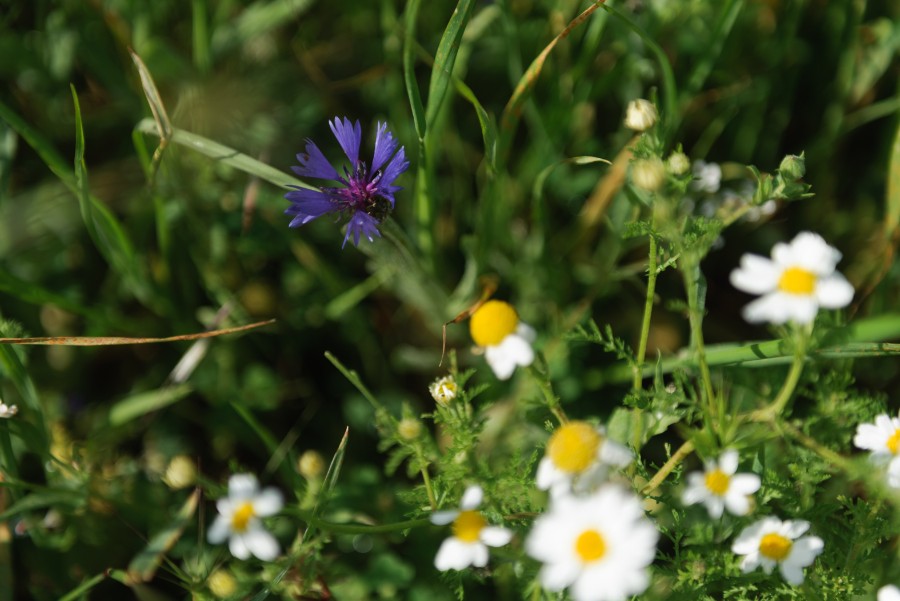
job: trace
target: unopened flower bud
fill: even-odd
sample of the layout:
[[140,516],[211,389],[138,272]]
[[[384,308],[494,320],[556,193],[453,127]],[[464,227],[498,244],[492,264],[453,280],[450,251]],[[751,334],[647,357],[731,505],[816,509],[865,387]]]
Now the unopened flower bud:
[[780,164],[778,171],[786,181],[795,181],[801,179],[805,174],[805,158],[803,153],[800,155],[786,155]]
[[172,458],[167,467],[162,479],[171,488],[176,490],[189,487],[196,482],[197,470],[194,462],[191,458],[184,455],[179,455]]
[[306,450],[300,457],[298,461],[298,471],[302,476],[308,480],[313,480],[321,476],[325,468],[324,460],[320,453],[314,450]]
[[235,594],[237,587],[237,582],[230,572],[220,569],[212,573],[207,580],[207,584],[210,591],[216,597],[222,599],[228,598]]
[[398,424],[397,429],[399,436],[404,439],[409,441],[414,440],[421,434],[422,428],[421,423],[416,418],[404,418]]
[[435,402],[441,405],[447,405],[457,396],[458,388],[453,376],[445,376],[434,381],[429,387],[429,391]]
[[7,405],[0,400],[0,418],[8,419],[14,416],[18,413],[18,408],[16,404]]
[[634,162],[632,166],[631,177],[633,183],[637,187],[650,192],[658,190],[665,183],[666,171],[665,166],[659,158],[654,157],[649,159],[640,159]]
[[658,119],[658,113],[656,108],[650,101],[643,99],[637,99],[629,102],[626,111],[626,115],[624,123],[626,127],[638,132],[643,132],[654,126]]
[[689,158],[682,152],[674,152],[667,158],[667,167],[670,173],[676,176],[682,175],[686,173],[690,170],[691,164]]

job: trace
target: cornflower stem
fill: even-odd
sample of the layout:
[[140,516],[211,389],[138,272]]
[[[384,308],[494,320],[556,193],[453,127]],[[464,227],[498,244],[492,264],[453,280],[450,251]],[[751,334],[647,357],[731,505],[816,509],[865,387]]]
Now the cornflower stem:
[[542,393],[547,403],[549,411],[554,415],[561,425],[567,424],[568,419],[560,406],[558,397],[553,393],[552,385],[545,373],[540,372],[532,365],[527,368],[529,373],[534,379]]
[[689,440],[684,443],[673,453],[669,459],[658,471],[646,486],[641,490],[641,494],[648,495],[657,489],[678,464],[694,451],[695,447],[693,442]]
[[642,370],[646,353],[655,294],[655,288],[657,276],[657,262],[658,258],[656,238],[651,234],[649,238],[649,249],[648,272],[647,290],[639,344],[635,363],[633,367],[633,389],[637,391],[642,388]]
[[750,420],[763,422],[772,421],[780,415],[790,400],[798,383],[803,370],[809,336],[808,332],[799,332],[795,338],[796,344],[794,351],[793,360],[787,377],[774,401],[769,406],[750,413]]
[[704,390],[708,405],[708,416],[711,421],[717,416],[718,412],[709,368],[706,357],[702,328],[703,314],[699,305],[700,269],[695,260],[685,258],[685,264],[682,272],[687,295],[689,320],[692,340]]

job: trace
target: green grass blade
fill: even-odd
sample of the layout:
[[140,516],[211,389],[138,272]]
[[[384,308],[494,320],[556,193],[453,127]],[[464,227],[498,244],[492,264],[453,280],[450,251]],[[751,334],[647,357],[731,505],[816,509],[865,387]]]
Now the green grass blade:
[[127,568],[127,573],[133,582],[147,582],[152,580],[165,555],[180,538],[184,530],[191,522],[198,506],[200,495],[200,489],[195,489],[180,509],[173,520],[151,539],[145,548],[132,559]]
[[0,348],[0,370],[11,380],[27,410],[25,415],[21,415],[16,419],[26,419],[34,424],[38,433],[38,448],[28,448],[45,459],[49,457],[49,438],[44,417],[43,409],[40,404],[36,388],[14,348],[3,344]]
[[88,176],[85,158],[85,141],[79,101],[74,85],[70,85],[75,114],[76,142],[74,166],[74,185],[79,201],[83,220],[94,244],[107,261],[127,283],[137,298],[145,302],[151,301],[152,295],[149,284],[138,266],[131,241],[118,221],[106,207],[90,194],[88,183]]
[[496,163],[497,129],[496,124],[494,119],[485,109],[469,86],[459,79],[454,77],[453,82],[457,92],[472,105],[478,118],[484,144],[485,154],[485,158],[488,166],[491,171],[495,171]]
[[0,118],[8,124],[31,147],[54,174],[71,190],[75,193],[75,180],[68,163],[56,150],[52,143],[7,106],[0,100]]
[[[316,189],[292,176],[238,151],[207,138],[174,127],[171,141],[194,150],[224,164],[267,181],[280,187],[295,186],[312,189]],[[137,124],[136,129],[142,133],[157,135],[156,126],[152,119],[144,119]]]
[[466,26],[474,10],[475,0],[460,0],[450,19],[438,46],[435,56],[435,63],[432,71],[426,108],[426,123],[431,125],[436,119],[449,87],[455,62],[460,48],[460,44]]
[[84,598],[84,595],[92,589],[107,579],[106,573],[100,573],[86,580],[80,585],[63,596],[59,598],[59,601],[78,601]]
[[116,427],[142,416],[170,405],[182,399],[191,393],[193,389],[188,383],[176,386],[159,389],[130,396],[116,403],[110,410],[108,420],[111,426]]
[[[349,428],[346,428],[344,434],[332,459],[326,472],[321,489],[316,500],[316,503],[312,511],[313,516],[317,518],[321,514],[328,502],[338,481],[343,462],[349,435]],[[306,540],[315,532],[315,527],[312,523],[308,523],[307,527],[302,538]]]
[[[895,129],[888,171],[888,177],[885,201],[885,234],[888,239],[892,239],[896,234],[900,221],[900,119],[896,119],[897,124]],[[898,101],[900,101],[900,92],[898,92]]]
[[416,46],[415,35],[416,22],[421,0],[409,0],[405,12],[405,29],[403,57],[404,80],[409,100],[415,128],[419,141],[420,147],[424,142],[427,124],[425,116],[425,109],[422,102],[419,88],[415,75],[415,50]]
[[682,93],[683,101],[687,101],[693,98],[702,88],[720,56],[723,46],[731,31],[744,4],[743,0],[728,0],[725,5],[701,57],[688,78],[685,88]]
[[296,19],[312,5],[315,0],[262,0],[251,4],[240,13],[236,18],[230,19],[216,28],[212,36],[211,51],[214,56],[220,56],[254,38],[260,37]]

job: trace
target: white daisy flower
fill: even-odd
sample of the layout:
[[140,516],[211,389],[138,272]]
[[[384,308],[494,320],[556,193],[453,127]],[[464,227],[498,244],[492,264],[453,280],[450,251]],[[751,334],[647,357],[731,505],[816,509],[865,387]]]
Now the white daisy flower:
[[759,476],[752,474],[736,474],[739,460],[737,451],[728,450],[716,461],[706,461],[704,473],[696,472],[688,474],[688,485],[682,496],[682,502],[686,505],[701,503],[705,504],[711,518],[716,519],[721,517],[725,508],[732,514],[742,516],[750,511],[750,495],[758,490],[761,484]]
[[18,413],[18,407],[14,404],[8,405],[1,401],[0,402],[0,418],[8,419],[14,416]]
[[855,446],[865,450],[871,451],[871,459],[877,463],[885,463],[897,456],[900,451],[900,418],[890,416],[886,414],[880,414],[875,419],[874,423],[858,424],[853,441]]
[[536,479],[536,486],[542,490],[550,490],[553,497],[573,491],[579,493],[590,492],[605,480],[610,470],[622,468],[630,464],[633,458],[631,451],[625,446],[606,437],[604,428],[581,421],[571,421],[555,429],[548,442],[544,457],[539,464]]
[[651,128],[658,121],[658,113],[656,107],[649,101],[645,99],[637,99],[629,102],[626,109],[626,116],[624,122],[626,127],[637,132],[643,132]]
[[803,568],[811,565],[815,558],[823,551],[824,543],[821,538],[814,536],[801,536],[810,528],[810,523],[802,520],[788,520],[783,522],[776,517],[768,517],[760,520],[743,530],[732,545],[732,552],[745,556],[741,564],[741,569],[746,573],[754,570],[761,565],[766,573],[770,574],[777,564],[786,582],[795,586],[803,583],[804,577]]
[[445,571],[449,569],[461,570],[471,565],[478,567],[486,566],[488,559],[488,546],[497,547],[508,544],[512,537],[512,532],[506,528],[495,526],[489,526],[481,513],[477,509],[483,498],[483,491],[480,486],[474,485],[468,487],[464,493],[459,510],[442,511],[434,513],[431,517],[431,523],[438,525],[452,524],[452,536],[443,541],[435,558],[435,566],[438,570]]
[[789,244],[777,243],[771,251],[772,260],[757,255],[747,254],[742,257],[740,267],[731,272],[730,281],[738,290],[763,296],[744,308],[743,315],[746,320],[754,323],[767,321],[774,324],[779,324],[792,321],[802,325],[813,321],[819,308],[836,309],[849,305],[855,291],[850,284],[835,268],[842,254],[826,243],[819,235],[809,232],[800,232]]
[[436,379],[429,387],[429,391],[433,399],[440,405],[446,405],[455,399],[458,393],[458,386],[453,376],[449,375]]
[[280,553],[279,543],[263,526],[259,518],[276,514],[283,507],[283,496],[277,489],[269,487],[260,491],[256,477],[250,474],[235,474],[229,479],[228,496],[217,501],[218,516],[209,530],[208,539],[211,544],[219,544],[229,538],[229,549],[237,559],[247,559],[251,554],[262,560],[269,561],[275,559]]
[[880,588],[877,594],[877,601],[900,601],[900,590],[897,586],[893,585],[887,585]]
[[534,352],[531,345],[535,338],[534,329],[520,321],[514,308],[506,302],[491,300],[482,304],[472,315],[470,321],[470,333],[475,343],[484,349],[486,359],[498,379],[505,380],[510,378],[516,366],[529,366],[534,361]]
[[623,601],[646,590],[650,581],[648,568],[655,556],[658,533],[651,521],[646,518],[639,501],[634,495],[615,485],[606,485],[591,495],[583,497],[562,496],[554,500],[548,512],[537,518],[525,544],[527,554],[545,564],[538,573],[542,586],[549,591],[560,591],[568,587],[572,598],[578,601]]

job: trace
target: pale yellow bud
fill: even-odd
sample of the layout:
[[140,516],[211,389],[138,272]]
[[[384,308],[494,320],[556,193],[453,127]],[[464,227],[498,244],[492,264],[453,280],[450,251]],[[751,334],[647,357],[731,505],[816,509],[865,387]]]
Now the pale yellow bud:
[[690,170],[691,164],[689,159],[683,152],[674,152],[668,157],[667,164],[668,170],[674,175],[679,176],[685,174]]
[[306,450],[300,457],[298,461],[298,471],[302,476],[308,480],[312,480],[321,476],[325,469],[325,463],[321,454],[314,450]]
[[456,398],[458,391],[458,387],[453,376],[445,376],[434,381],[429,387],[429,391],[434,400],[441,405],[446,405]]
[[660,189],[665,181],[666,175],[666,170],[662,161],[656,157],[648,159],[639,159],[632,164],[631,179],[635,186],[644,190],[652,192]]
[[225,599],[234,595],[237,589],[237,584],[236,580],[229,572],[220,569],[212,573],[207,580],[207,584],[210,591],[215,596],[221,599]]
[[658,119],[658,113],[656,108],[650,101],[643,99],[638,99],[630,101],[626,110],[626,115],[624,123],[626,127],[638,132],[643,132],[649,129],[655,125]]
[[180,489],[188,487],[192,485],[196,482],[197,472],[196,466],[194,462],[191,458],[184,455],[179,455],[172,458],[167,467],[163,476],[163,481],[172,489]]
[[406,440],[415,440],[421,434],[422,428],[421,423],[416,418],[404,418],[398,423],[397,430],[400,437]]

